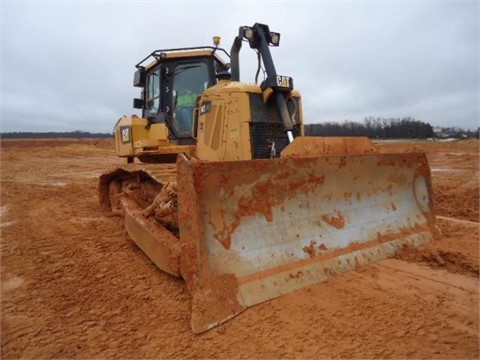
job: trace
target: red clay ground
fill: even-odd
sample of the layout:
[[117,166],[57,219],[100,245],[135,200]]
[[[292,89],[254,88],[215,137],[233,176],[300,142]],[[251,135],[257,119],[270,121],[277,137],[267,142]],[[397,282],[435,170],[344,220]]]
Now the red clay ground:
[[443,235],[424,247],[406,251],[396,258],[380,262],[253,307],[226,323],[200,335],[192,334],[189,323],[191,299],[183,283],[157,269],[126,235],[120,218],[107,216],[99,208],[97,197],[97,178],[110,166],[122,163],[114,154],[112,141],[103,140],[58,140],[54,141],[3,140],[1,146],[1,358],[349,358],[479,358],[479,305],[478,288],[479,254],[479,141],[395,143],[381,146],[406,152],[418,147],[426,151],[431,165],[438,223]]

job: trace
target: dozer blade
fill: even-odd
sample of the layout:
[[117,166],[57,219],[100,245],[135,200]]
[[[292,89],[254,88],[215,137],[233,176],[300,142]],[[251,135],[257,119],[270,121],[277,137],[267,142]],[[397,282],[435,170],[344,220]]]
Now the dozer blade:
[[183,246],[181,273],[193,295],[192,312],[192,330],[198,334],[234,316],[246,308],[300,288],[324,281],[335,275],[394,255],[396,251],[408,245],[418,246],[431,240],[435,231],[430,172],[425,153],[413,153],[399,154],[359,154],[280,158],[281,159],[226,162],[198,162],[180,156],[177,163],[180,238]]

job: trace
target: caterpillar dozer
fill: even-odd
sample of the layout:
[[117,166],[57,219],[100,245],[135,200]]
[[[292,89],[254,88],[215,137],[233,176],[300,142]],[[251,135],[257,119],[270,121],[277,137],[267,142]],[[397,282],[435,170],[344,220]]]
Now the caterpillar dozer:
[[[99,201],[108,210],[123,217],[126,230],[131,238],[161,270],[184,279],[192,298],[191,328],[196,333],[201,333],[235,316],[246,308],[301,288],[327,280],[333,276],[388,257],[407,246],[418,246],[430,241],[436,232],[432,195],[430,168],[423,152],[383,153],[367,138],[305,137],[300,93],[294,89],[292,77],[277,74],[269,47],[279,46],[280,34],[271,31],[267,25],[257,23],[252,26],[241,26],[229,53],[219,46],[219,38],[214,36],[214,46],[155,50],[137,64],[133,84],[141,89],[141,97],[134,100],[134,107],[142,110],[142,116],[121,117],[114,126],[116,152],[127,161],[123,167],[111,169],[99,178]],[[240,82],[239,52],[245,41],[258,55],[258,69],[254,83]],[[259,70],[263,70],[263,80],[258,84]]]

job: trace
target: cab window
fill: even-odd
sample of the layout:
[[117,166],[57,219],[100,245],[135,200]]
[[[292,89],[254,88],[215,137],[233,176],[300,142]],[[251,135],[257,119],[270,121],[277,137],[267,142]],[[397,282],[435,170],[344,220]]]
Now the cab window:
[[159,70],[156,70],[148,75],[147,79],[146,96],[146,108],[150,114],[157,114],[159,110],[160,106],[160,77]]
[[209,68],[206,62],[200,62],[196,63],[191,63],[177,64],[174,70],[174,76],[172,85],[173,95],[173,125],[180,136],[192,136],[193,110],[194,110],[197,96],[210,86],[211,86],[209,72]]

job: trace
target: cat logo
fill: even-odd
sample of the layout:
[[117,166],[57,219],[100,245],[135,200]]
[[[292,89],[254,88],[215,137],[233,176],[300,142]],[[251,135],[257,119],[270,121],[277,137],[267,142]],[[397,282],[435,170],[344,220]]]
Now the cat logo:
[[123,143],[129,143],[130,141],[130,126],[122,126],[121,128],[120,126],[120,131]]
[[277,76],[277,86],[285,88],[290,88],[291,86],[291,84],[290,77],[286,76]]
[[200,108],[200,115],[202,115],[207,112],[210,111],[211,107],[211,103],[212,102],[208,101],[203,103],[202,104]]

